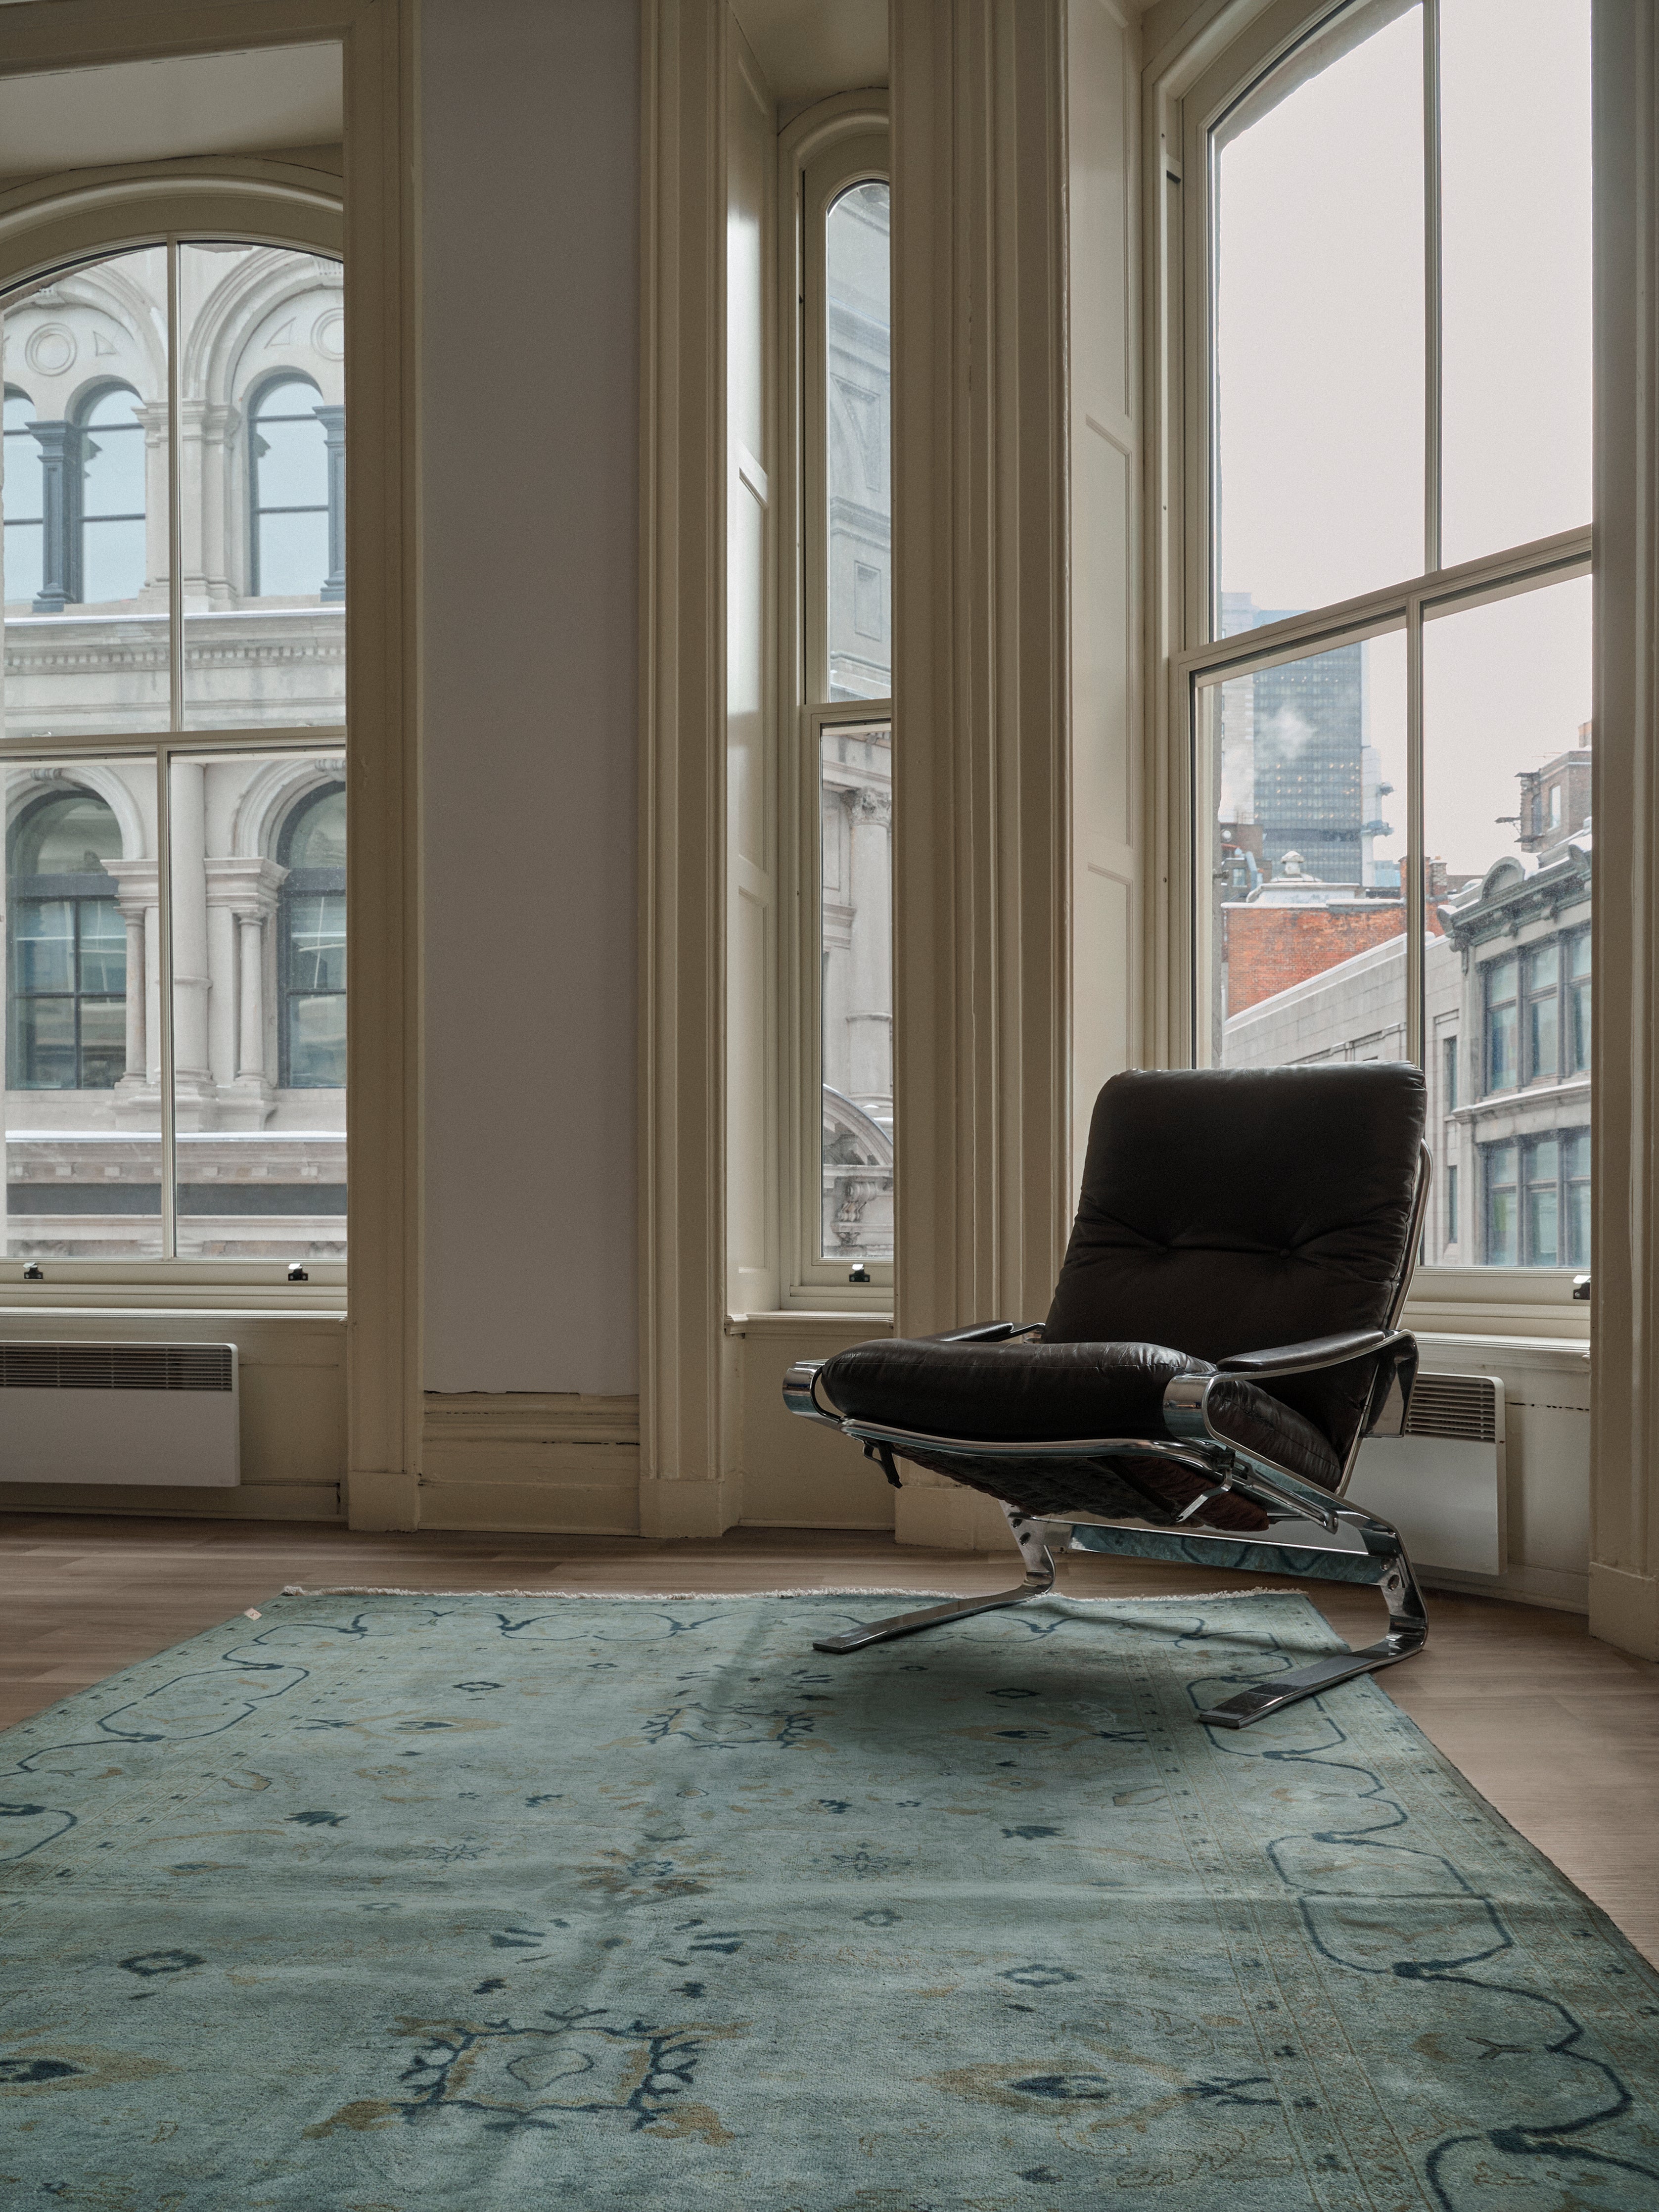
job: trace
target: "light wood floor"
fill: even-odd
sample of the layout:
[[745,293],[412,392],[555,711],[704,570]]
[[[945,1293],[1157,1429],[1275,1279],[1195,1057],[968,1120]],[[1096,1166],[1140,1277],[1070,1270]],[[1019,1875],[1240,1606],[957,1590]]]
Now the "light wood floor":
[[[902,1549],[878,1534],[736,1530],[717,1542],[653,1543],[625,1538],[357,1534],[328,1527],[40,1515],[0,1517],[0,1725],[9,1724],[270,1596],[289,1583],[455,1589],[507,1588],[629,1591],[841,1587],[972,1590],[995,1587],[1004,1563],[970,1555]],[[1591,1639],[1578,1617],[1479,1599],[1431,1595],[1431,1640],[1424,1654],[1378,1680],[1492,1803],[1605,1909],[1650,1958],[1659,1963],[1659,1669]],[[1079,1595],[1174,1594],[1261,1579],[1071,1556],[1060,1564],[1060,1586]],[[1373,1641],[1382,1618],[1374,1592],[1285,1583],[1304,1589],[1349,1643]]]

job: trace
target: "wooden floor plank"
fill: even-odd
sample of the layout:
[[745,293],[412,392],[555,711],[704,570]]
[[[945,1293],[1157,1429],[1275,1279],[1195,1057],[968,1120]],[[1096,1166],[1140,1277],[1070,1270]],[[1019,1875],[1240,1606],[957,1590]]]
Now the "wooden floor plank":
[[[877,1532],[739,1529],[716,1541],[668,1544],[620,1537],[519,1536],[468,1532],[377,1534],[305,1523],[208,1522],[44,1514],[0,1519],[0,1724],[9,1725],[94,1682],[259,1604],[289,1583],[471,1590],[506,1588],[599,1592],[759,1590],[779,1588],[967,1592],[995,1588],[1009,1561],[901,1547]],[[1466,1596],[1431,1596],[1431,1640],[1422,1656],[1377,1679],[1492,1803],[1601,1905],[1649,1957],[1659,1962],[1659,1668],[1593,1640],[1579,1616]],[[1192,1595],[1220,1589],[1302,1588],[1346,1641],[1372,1641],[1382,1618],[1373,1592],[1093,1557],[1062,1560],[1059,1586],[1080,1595]]]

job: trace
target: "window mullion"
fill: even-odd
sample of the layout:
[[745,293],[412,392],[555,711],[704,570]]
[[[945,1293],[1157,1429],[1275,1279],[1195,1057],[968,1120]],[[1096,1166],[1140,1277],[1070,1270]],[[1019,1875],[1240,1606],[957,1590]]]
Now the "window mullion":
[[1426,1072],[1425,997],[1425,876],[1423,790],[1424,774],[1423,600],[1415,595],[1407,602],[1407,836],[1404,893],[1407,935],[1406,988],[1407,1043],[1408,1054]]
[[173,1080],[173,902],[170,799],[171,750],[163,744],[156,750],[157,940],[157,977],[158,1080],[161,1131],[161,1206],[162,1257],[168,1261],[177,1258],[176,1121]]
[[1441,568],[1443,548],[1442,514],[1443,364],[1442,185],[1439,79],[1440,0],[1422,0],[1424,42],[1425,272],[1425,572],[1431,575]]

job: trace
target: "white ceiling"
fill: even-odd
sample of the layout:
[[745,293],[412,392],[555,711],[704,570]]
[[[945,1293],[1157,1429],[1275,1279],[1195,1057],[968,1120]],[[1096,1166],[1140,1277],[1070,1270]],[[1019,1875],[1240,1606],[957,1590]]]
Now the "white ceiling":
[[71,71],[0,79],[0,173],[9,176],[200,154],[229,154],[337,143],[343,133],[341,51],[337,43],[118,64]]
[[888,78],[888,0],[732,0],[733,11],[781,102],[805,103],[839,91],[886,85]]

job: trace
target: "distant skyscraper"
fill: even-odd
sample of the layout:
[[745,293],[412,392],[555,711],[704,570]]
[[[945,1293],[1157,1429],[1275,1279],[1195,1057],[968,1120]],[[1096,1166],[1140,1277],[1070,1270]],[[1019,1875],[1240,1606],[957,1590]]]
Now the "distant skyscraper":
[[[1367,766],[1362,645],[1354,644],[1271,668],[1227,684],[1223,723],[1230,746],[1249,734],[1253,765],[1250,785],[1264,870],[1274,875],[1285,854],[1297,853],[1304,873],[1328,882],[1358,884],[1370,880],[1370,842],[1379,826],[1369,818]],[[1227,636],[1279,621],[1295,611],[1257,609],[1248,593],[1223,593],[1222,631]]]

